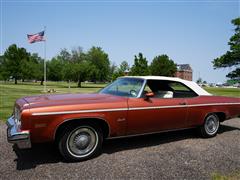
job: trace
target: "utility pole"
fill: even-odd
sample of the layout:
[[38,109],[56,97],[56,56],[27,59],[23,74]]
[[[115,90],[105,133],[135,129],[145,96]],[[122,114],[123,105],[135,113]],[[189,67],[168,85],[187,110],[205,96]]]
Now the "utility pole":
[[[47,81],[46,76],[46,38],[44,41],[44,92],[48,92],[46,90],[46,79]],[[46,33],[46,26],[44,26],[44,33]]]

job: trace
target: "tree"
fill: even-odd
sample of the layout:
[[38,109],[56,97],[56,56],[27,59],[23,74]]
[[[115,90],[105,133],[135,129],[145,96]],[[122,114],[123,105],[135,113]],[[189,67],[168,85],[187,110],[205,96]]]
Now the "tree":
[[88,61],[84,60],[82,62],[77,64],[75,68],[76,68],[75,72],[77,72],[78,76],[78,87],[81,87],[81,82],[85,81],[87,80],[89,76],[89,72],[91,71],[90,64]]
[[[43,59],[40,57],[39,57],[37,53],[33,53],[32,55],[31,53],[30,59],[32,59],[31,61],[35,62],[34,63],[32,67],[32,68],[34,72],[32,75],[32,78],[36,80],[36,81],[39,80],[40,80],[40,85],[43,85],[44,77],[44,59]],[[48,71],[48,66],[47,69]]]
[[9,74],[5,66],[4,65],[4,56],[0,56],[0,80],[4,80],[5,81],[9,79]]
[[57,57],[57,59],[58,59],[63,62],[67,62],[71,60],[72,56],[71,58],[71,53],[69,52],[68,51],[65,47],[64,49],[62,49]]
[[120,72],[124,73],[123,74],[129,71],[130,70],[129,63],[128,65],[127,61],[123,61],[120,65],[120,69],[119,67]]
[[73,74],[75,82],[77,79],[78,85],[78,87],[81,87],[81,82],[86,81],[89,77],[91,66],[90,62],[88,58],[87,54],[82,51],[82,48],[78,47],[78,48],[72,50],[71,59],[72,66],[74,63],[74,67],[72,67]]
[[43,81],[43,60],[36,53],[30,54],[32,53],[27,52],[25,48],[19,48],[14,44],[10,46],[9,46],[7,50],[5,52],[3,56],[1,56],[0,63],[0,69],[1,79],[4,79],[5,81],[11,77],[15,79],[15,84],[17,84],[17,80],[21,78],[23,82],[26,79],[30,80],[35,79],[33,80],[38,80],[42,79]]
[[[58,55],[54,58],[51,60],[55,59],[56,63],[57,63],[59,68],[58,68],[61,73],[58,73],[58,76],[53,78],[56,79],[70,81],[77,81],[75,77],[74,79],[74,74],[73,69],[75,69],[74,64],[75,63],[77,63],[77,60],[73,62],[72,54],[65,48],[60,51],[59,55]],[[54,74],[54,72],[51,72],[51,69],[55,68],[54,67],[54,65],[52,63],[50,70],[49,74]],[[59,67],[61,64],[61,68]],[[52,78],[54,77],[50,77],[48,78]]]
[[138,76],[142,76],[149,75],[149,71],[147,59],[145,57],[144,58],[142,53],[139,53],[137,57],[135,54],[134,64],[131,69],[130,74],[131,75]]
[[202,78],[197,78],[199,79],[195,82],[198,84],[202,84],[203,81]]
[[125,61],[124,61],[120,64],[119,69],[116,65],[115,68],[112,74],[112,80],[114,80],[118,78],[119,77],[124,76],[127,71],[128,73],[130,68],[127,62]]
[[239,68],[240,62],[240,17],[237,18],[232,20],[231,23],[235,26],[236,26],[235,30],[235,34],[231,37],[228,43],[229,47],[230,45],[230,50],[218,58],[217,58],[212,61],[214,69],[220,68],[233,67],[237,68],[228,74],[226,76],[232,79],[236,78],[240,78],[240,66]]
[[22,62],[22,68],[21,77],[23,82],[26,79],[30,80],[32,79],[36,80],[40,80],[43,75],[43,71],[40,70],[44,68],[40,66],[43,66],[42,61],[43,61],[36,53],[30,54],[29,52],[28,57],[25,61]]
[[228,74],[227,75],[228,78],[233,79],[239,77],[240,77],[240,68],[237,68],[237,69],[233,71]]
[[159,55],[161,56],[156,56],[153,60],[150,66],[150,70],[152,75],[161,76],[168,76],[173,77],[177,70],[177,67],[173,60],[169,59],[170,58],[166,55]]
[[116,79],[118,77],[115,77],[115,75],[118,70],[118,69],[117,65],[113,62],[112,64],[111,62],[110,68],[109,79],[112,81]]
[[10,45],[4,54],[3,66],[5,70],[5,72],[8,76],[12,76],[15,80],[15,84],[17,84],[17,80],[21,78],[22,78],[23,74],[22,75],[24,67],[25,69],[26,60],[27,62],[30,55],[31,54],[27,52],[25,48],[18,48],[16,44],[12,44],[14,45]]
[[93,46],[87,53],[87,56],[91,64],[91,74],[90,76],[92,81],[96,82],[97,81],[104,81],[109,80],[110,68],[110,62],[108,56],[108,54],[103,51],[102,48]]
[[[87,54],[83,52],[81,47],[77,47],[79,48],[72,49],[71,52],[69,52],[65,49],[63,49],[57,57],[57,58],[58,59],[53,61],[57,61],[53,63],[58,66],[58,71],[60,71],[55,78],[57,78],[61,79],[61,76],[64,80],[71,81],[69,80],[74,81],[78,83],[77,86],[80,87],[81,87],[81,82],[86,81],[89,77],[90,72],[91,68],[91,65],[89,60]],[[61,66],[63,67],[61,70]]]
[[60,60],[62,59],[52,58],[52,60],[47,63],[48,71],[48,79],[54,81],[59,81],[63,80],[63,71],[64,65],[63,61]]

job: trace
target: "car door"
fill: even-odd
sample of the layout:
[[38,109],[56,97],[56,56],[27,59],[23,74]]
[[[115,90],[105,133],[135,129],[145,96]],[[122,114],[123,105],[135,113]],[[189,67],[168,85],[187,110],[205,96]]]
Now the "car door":
[[[188,111],[186,101],[184,95],[179,95],[171,86],[170,88],[171,83],[176,83],[174,82],[166,82],[154,80],[154,86],[158,86],[156,88],[152,86],[151,88],[147,87],[147,91],[152,90],[154,90],[155,92],[155,96],[149,98],[145,98],[144,95],[139,98],[128,98],[128,105],[129,109],[128,114],[127,133],[132,134],[147,133],[160,131],[183,128],[187,126],[187,115]],[[172,96],[161,96],[163,95],[157,96],[156,91],[166,92],[172,92]],[[164,85],[158,85],[162,83]],[[182,84],[177,84],[179,86]],[[176,86],[176,84],[172,85]]]

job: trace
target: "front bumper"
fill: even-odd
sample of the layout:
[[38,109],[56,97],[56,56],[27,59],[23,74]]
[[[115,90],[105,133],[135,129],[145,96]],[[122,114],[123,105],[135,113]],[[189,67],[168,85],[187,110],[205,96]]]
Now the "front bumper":
[[7,132],[7,139],[9,143],[17,144],[18,148],[23,149],[31,148],[30,134],[29,131],[20,131],[16,130],[18,129],[13,117],[10,117],[7,121],[7,127],[8,125]]

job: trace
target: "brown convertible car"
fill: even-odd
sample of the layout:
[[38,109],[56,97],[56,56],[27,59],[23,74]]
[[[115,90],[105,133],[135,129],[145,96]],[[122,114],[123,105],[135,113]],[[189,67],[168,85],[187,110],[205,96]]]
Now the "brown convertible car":
[[100,153],[103,140],[109,138],[128,136],[189,128],[198,128],[199,132],[205,137],[212,137],[216,135],[221,122],[240,115],[240,98],[234,98],[219,96],[214,96],[205,91],[195,83],[177,78],[151,76],[137,77],[121,77],[97,93],[93,94],[72,94],[44,95],[25,97],[17,100],[14,106],[14,112],[7,122],[8,127],[7,134],[8,142],[17,144],[19,148],[31,148],[32,143],[51,142],[56,142],[60,152],[64,158],[70,161],[79,161],[88,159]]

